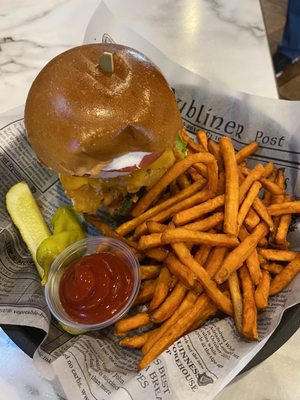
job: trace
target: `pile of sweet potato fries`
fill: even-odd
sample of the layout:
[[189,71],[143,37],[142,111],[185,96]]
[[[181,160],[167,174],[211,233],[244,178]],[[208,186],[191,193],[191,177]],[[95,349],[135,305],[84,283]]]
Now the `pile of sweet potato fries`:
[[228,315],[234,318],[237,331],[246,339],[258,340],[257,313],[267,307],[269,296],[277,294],[287,286],[300,270],[300,255],[288,249],[287,236],[293,213],[300,213],[300,201],[293,201],[292,195],[286,194],[284,170],[278,168],[271,162],[265,165],[258,163],[251,170],[246,164],[245,159],[257,150],[258,144],[253,142],[236,152],[229,137],[222,137],[219,143],[209,140],[203,130],[197,133],[198,143],[194,142],[183,130],[182,135],[187,144],[187,157],[177,156],[177,161],[147,193],[138,201],[131,213],[132,218],[113,230],[97,217],[86,216],[87,220],[96,226],[102,234],[122,240],[131,247],[139,259],[142,284],[134,305],[145,305],[142,309],[138,306],[136,315],[124,318],[115,324],[115,334],[121,336],[120,345],[141,349],[143,356],[138,367],[143,368],[183,335],[199,327],[210,318],[219,315]]

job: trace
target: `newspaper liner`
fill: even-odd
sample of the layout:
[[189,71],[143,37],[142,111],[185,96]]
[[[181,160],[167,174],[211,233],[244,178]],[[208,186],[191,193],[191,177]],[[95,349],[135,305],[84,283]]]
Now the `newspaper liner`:
[[[140,357],[140,352],[119,347],[111,328],[99,332],[77,336],[72,336],[63,331],[51,318],[44,297],[40,281],[26,248],[11,222],[5,208],[5,194],[11,185],[21,180],[27,181],[36,197],[48,223],[58,205],[68,202],[60,185],[56,174],[41,165],[36,159],[27,140],[23,120],[23,109],[19,108],[0,117],[0,174],[1,178],[0,241],[1,252],[0,273],[0,323],[31,326],[45,330],[47,336],[34,355],[34,361],[37,367],[46,378],[54,381],[58,378],[63,388],[61,396],[71,400],[88,399],[178,399],[213,399],[219,391],[233,379],[264,345],[278,325],[283,311],[289,307],[300,302],[300,277],[299,275],[285,291],[270,299],[270,307],[259,316],[259,342],[248,342],[237,335],[232,318],[213,319],[198,330],[180,339],[144,370],[137,372],[137,363]],[[253,96],[217,86],[173,63],[149,43],[115,19],[103,3],[101,3],[87,28],[85,42],[104,41],[113,41],[134,47],[148,55],[160,68],[174,89],[186,128],[192,136],[198,128],[204,128],[215,141],[225,134],[231,137],[236,148],[256,139],[260,144],[260,149],[252,158],[254,162],[272,160],[286,171],[288,191],[299,197],[300,191],[299,156],[300,152],[299,119],[300,102],[289,102]],[[294,249],[299,249],[298,224],[294,222],[293,231],[289,237]]]

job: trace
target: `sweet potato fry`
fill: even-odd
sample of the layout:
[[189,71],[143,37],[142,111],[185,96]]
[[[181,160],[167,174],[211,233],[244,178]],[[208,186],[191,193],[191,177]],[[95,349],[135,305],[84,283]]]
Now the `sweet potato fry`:
[[268,263],[268,262],[258,251],[258,258],[260,265],[261,266],[262,266]]
[[[213,157],[212,161],[208,164],[207,165],[208,172],[207,176],[208,182],[207,186],[210,191],[215,192],[217,191],[218,185],[218,165],[216,159],[212,156]],[[195,169],[197,166],[197,164],[195,164]],[[211,154],[209,153],[204,153],[207,154]]]
[[[284,192],[285,190],[285,178],[284,169],[280,168],[282,169],[278,169],[275,176],[274,181]],[[275,242],[275,238],[280,221],[280,218],[285,216],[284,215],[282,216],[273,216],[273,221],[274,227],[272,231],[272,235],[270,235],[270,242]],[[284,202],[285,198],[284,194],[275,195],[271,194],[271,200],[269,204],[279,204]],[[292,198],[288,199],[290,200],[285,199],[288,201],[292,201]]]
[[139,364],[139,368],[142,369],[144,368],[152,361],[163,351],[186,332],[189,328],[202,314],[206,315],[208,309],[208,305],[211,301],[207,295],[203,294],[197,300],[192,308],[187,312],[182,315],[154,344],[144,356]]
[[284,202],[280,204],[272,204],[266,208],[271,216],[278,216],[286,214],[289,214],[300,213],[300,201],[296,201],[292,202]]
[[237,152],[235,156],[236,158],[236,162],[239,164],[252,154],[258,149],[259,145],[257,142],[252,142],[242,148],[241,150]]
[[259,240],[267,234],[269,229],[267,225],[263,222],[261,222],[248,237],[247,237],[240,243],[238,247],[231,251],[225,259],[222,266],[215,276],[216,282],[220,284],[227,280],[231,273],[241,267],[245,261],[249,256],[255,249]]
[[161,234],[161,240],[163,244],[177,243],[180,242],[195,244],[201,244],[215,246],[228,247],[230,248],[239,246],[239,241],[235,238],[229,237],[228,235],[224,234],[210,233],[206,232],[192,231],[188,229],[182,228],[177,228],[173,229],[168,229]]
[[146,223],[149,233],[162,233],[167,227],[166,225],[159,223],[155,221],[149,220],[151,221],[147,221]]
[[216,162],[215,158],[209,153],[205,152],[206,153],[198,153],[187,156],[185,159],[181,160],[176,163],[171,167],[167,171],[160,179],[146,194],[136,205],[132,212],[132,216],[136,217],[136,216],[140,215],[145,211],[170,183],[183,173],[194,164],[198,162],[202,162],[214,165]]
[[168,269],[169,269],[170,273],[178,277],[179,280],[187,287],[191,289],[194,289],[197,281],[196,278],[195,274],[173,254],[171,253],[170,252],[164,262]]
[[275,183],[281,188],[282,192],[282,194],[274,195],[272,197],[272,202],[278,204],[283,202],[284,201],[285,181],[285,173],[284,168],[279,168],[277,171],[275,178]]
[[151,208],[147,211],[139,216],[128,221],[119,226],[116,231],[119,235],[123,236],[133,230],[142,223],[148,219],[149,219],[163,210],[168,208],[173,205],[185,199],[190,197],[197,192],[202,190],[206,183],[206,179],[202,179],[192,184],[187,188],[181,191],[177,194],[173,196],[161,203]]
[[[246,264],[252,280],[256,286],[259,282],[262,276],[262,272],[260,266],[260,262],[258,256],[257,250],[256,247],[247,258],[246,260]],[[242,241],[246,239],[249,235],[249,234],[246,229],[242,226],[239,233],[239,237]]]
[[196,134],[197,137],[199,142],[202,146],[205,151],[208,151],[208,140],[206,132],[202,130],[198,130]]
[[162,234],[163,233],[153,233],[151,234],[142,236],[139,241],[139,248],[140,250],[144,250],[161,246],[162,242],[161,240]]
[[224,161],[225,171],[225,189],[224,212],[224,222],[223,227],[224,233],[234,236],[236,236],[238,231],[237,221],[239,204],[239,176],[236,158],[234,149],[230,138],[226,137],[222,137],[220,141],[220,148],[222,156]]
[[285,267],[282,265],[275,263],[266,263],[262,265],[261,264],[262,269],[263,269],[270,272],[271,274],[276,275],[280,273]]
[[136,348],[140,348],[143,347],[146,342],[151,336],[155,334],[156,329],[154,329],[143,333],[139,335],[129,337],[125,337],[120,340],[119,343],[122,347]]
[[176,310],[173,315],[160,326],[150,338],[148,338],[142,349],[143,354],[148,353],[155,343],[160,340],[161,336],[163,336],[175,323],[178,319],[192,308],[196,301],[198,297],[196,294],[191,291],[189,291],[186,295],[179,307]]
[[224,217],[224,213],[222,212],[215,212],[215,213],[208,217],[204,219],[190,223],[186,225],[183,225],[182,228],[198,231],[208,231],[211,229],[216,227],[219,223],[223,221]]
[[135,242],[131,240],[125,238],[119,234],[113,229],[103,221],[99,218],[91,215],[85,214],[84,216],[87,221],[96,227],[97,230],[105,236],[106,236],[117,239],[123,242],[129,246],[137,250],[139,245]]
[[169,252],[168,250],[164,248],[158,247],[159,248],[155,248],[149,249],[145,251],[145,255],[151,259],[156,260],[154,261],[162,262],[167,257]]
[[235,270],[229,277],[228,279],[228,283],[231,297],[233,306],[235,324],[238,331],[238,332],[242,334],[243,309],[243,303],[238,274]]
[[[170,195],[170,199],[172,198],[181,191],[176,181],[174,181],[170,183],[169,187],[171,196]],[[152,209],[147,210],[149,211]],[[201,179],[203,178],[201,177],[200,177]],[[141,216],[143,215],[142,213]]]
[[254,293],[254,287],[251,278],[247,269],[244,265],[239,271],[239,277],[240,277],[243,296],[243,315],[242,332],[244,336],[248,339],[253,340],[258,340],[257,321],[257,310],[255,302]]
[[179,280],[178,279],[175,275],[171,275],[169,282],[169,292],[173,290],[174,286],[175,287]]
[[192,138],[189,138],[188,144],[188,148],[193,152],[196,153],[200,152],[204,152],[205,150],[202,145],[201,143],[195,143]]
[[267,207],[272,203],[272,193],[265,190],[263,195],[262,200],[263,204]]
[[[133,235],[133,239],[136,240],[137,240],[142,236],[150,232],[148,230],[147,222],[144,222],[136,228]],[[156,216],[152,217],[155,218],[155,217]],[[156,222],[155,220],[154,222]]]
[[245,219],[245,223],[248,228],[253,229],[260,223],[260,218],[256,212],[255,212],[253,208],[250,208],[250,209]]
[[[273,194],[269,191],[265,189],[264,192],[262,199],[263,202],[265,206],[269,206],[272,202]],[[277,169],[274,167],[272,172],[268,177],[269,180],[273,182],[275,181],[276,173]]]
[[250,188],[246,196],[239,209],[237,222],[238,224],[238,230],[239,230],[245,219],[247,215],[249,210],[256,198],[261,188],[261,186],[260,182],[255,181],[253,184]]
[[[290,224],[292,219],[292,215],[290,214],[285,214],[280,217],[274,239],[275,243],[279,245],[284,247],[288,247],[287,236]],[[287,196],[286,195],[285,200],[290,201],[292,200],[292,196]]]
[[186,331],[185,334],[186,334],[195,330],[202,326],[207,320],[213,317],[218,313],[218,309],[214,303],[213,302],[209,302],[206,307],[205,310],[204,309],[202,313],[198,313],[200,314],[189,327]]
[[222,158],[219,144],[215,142],[212,140],[208,140],[208,151],[212,154],[213,154],[217,161],[219,171],[224,171],[224,165],[223,158]]
[[195,163],[193,166],[198,173],[205,178],[209,177],[208,176],[208,174],[207,165],[203,163]]
[[272,161],[270,162],[268,162],[265,166],[265,170],[262,177],[267,178],[275,171],[275,167]]
[[265,237],[261,239],[258,243],[258,247],[265,248],[263,247],[268,247],[269,243],[267,238]]
[[211,252],[207,261],[205,265],[205,268],[210,277],[213,277],[220,268],[225,257],[228,252],[228,248],[222,247],[214,247]]
[[140,265],[140,279],[143,280],[151,279],[155,278],[159,275],[161,267],[157,265]]
[[180,188],[183,189],[184,189],[190,186],[190,182],[187,176],[185,175],[187,174],[183,174],[181,175],[177,178],[177,182]]
[[267,307],[268,307],[268,302],[270,287],[271,278],[270,274],[267,270],[263,270],[262,272],[262,276],[255,290],[255,301],[257,309],[263,309]]
[[142,312],[130,317],[127,317],[116,322],[115,325],[115,334],[118,336],[125,336],[127,332],[128,332],[135,329],[148,325],[151,321],[148,313],[144,312]]
[[300,270],[300,255],[298,254],[296,258],[295,258],[278,274],[275,277],[271,282],[270,287],[270,295],[274,295],[278,293],[284,289],[293,279],[298,273]]
[[157,284],[155,288],[154,293],[148,308],[150,312],[151,311],[155,310],[165,299],[167,297],[169,290],[169,285],[171,276],[169,271],[167,267],[163,266],[157,279]]
[[255,285],[257,285],[259,282],[261,278],[262,274],[258,257],[257,251],[255,248],[251,254],[250,254],[246,260],[246,265],[250,274],[252,280]]
[[197,252],[195,253],[194,258],[199,264],[203,266],[206,262],[208,258],[212,248],[212,246],[206,245],[201,245]]
[[226,172],[222,171],[219,173],[219,177],[217,191],[217,195],[224,195],[225,193],[225,173]]
[[[180,133],[182,140],[187,144],[191,141],[193,141],[194,142],[192,138],[190,137],[185,129],[186,128],[183,128]],[[202,150],[204,150],[203,148]]]
[[152,279],[154,280],[147,280],[141,285],[140,290],[134,302],[134,306],[135,305],[143,304],[148,302],[152,299],[155,289],[157,283],[157,279]]
[[287,248],[288,246],[287,236],[290,224],[291,224],[292,216],[291,214],[285,214],[280,217],[280,219],[275,237],[275,243],[280,246],[283,247]]
[[220,310],[229,315],[233,315],[232,303],[220,290],[217,286],[215,282],[211,279],[206,270],[199,264],[195,261],[186,245],[182,243],[174,243],[172,247],[180,261],[190,268],[199,280],[204,289],[212,300],[217,306]]
[[177,225],[183,225],[188,223],[210,212],[211,212],[224,205],[224,195],[219,195],[202,203],[192,207],[179,212],[174,214],[172,221]]
[[284,190],[278,186],[278,185],[271,180],[267,178],[262,177],[261,176],[260,181],[262,185],[266,190],[270,192],[274,195],[279,195],[284,194]]
[[155,310],[150,315],[151,320],[156,323],[160,323],[166,320],[171,317],[171,316],[175,311],[181,303],[186,294],[188,289],[179,281],[175,287],[162,304]]
[[[196,204],[204,202],[213,197],[214,197],[214,193],[208,190],[203,190],[182,201],[177,203],[165,210],[156,215],[151,218],[152,221],[160,222],[164,222],[175,214],[182,210],[184,210],[194,206]],[[138,238],[143,234],[147,232],[147,225],[145,222],[139,226],[136,230],[134,234],[134,238]]]
[[265,249],[259,249],[258,251],[260,255],[266,259],[266,260],[277,261],[289,261],[287,262],[294,260],[298,254],[298,252],[289,250],[266,249]]
[[265,169],[262,164],[258,164],[250,171],[249,169],[249,173],[242,183],[240,187],[239,194],[239,205],[243,202],[246,195],[246,194],[250,188],[256,181],[260,179],[260,178],[263,174],[265,170]]
[[265,206],[262,201],[258,198],[256,198],[253,203],[253,208],[262,220],[266,222],[269,225],[271,233],[274,229],[274,224],[272,219],[268,212],[267,208]]
[[203,179],[203,176],[197,171],[196,170],[194,167],[190,167],[192,168],[189,168],[187,172],[190,176],[194,183],[195,182]]
[[213,197],[214,197],[214,193],[208,190],[203,190],[179,202],[166,210],[163,211],[155,216],[151,218],[151,220],[156,221],[162,222],[169,218],[172,214],[175,214],[182,210],[188,209],[193,206],[197,204],[201,204],[204,202],[206,202]]

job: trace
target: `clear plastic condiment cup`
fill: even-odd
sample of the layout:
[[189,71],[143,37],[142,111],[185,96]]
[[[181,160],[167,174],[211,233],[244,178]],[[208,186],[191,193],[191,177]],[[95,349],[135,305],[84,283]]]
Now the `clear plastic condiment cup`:
[[[88,237],[73,244],[68,247],[55,259],[50,268],[48,281],[45,287],[45,293],[46,299],[49,309],[52,314],[69,332],[78,334],[82,332],[93,330],[100,330],[113,324],[128,312],[134,301],[138,293],[140,286],[140,274],[139,263],[132,251],[126,244],[118,240],[106,237],[98,236],[100,237]],[[64,309],[61,302],[59,292],[61,278],[70,264],[75,262],[90,254],[100,253],[103,252],[108,252],[120,258],[131,268],[133,277],[133,290],[126,304],[115,314],[110,318],[99,323],[91,324],[80,323],[73,320]]]

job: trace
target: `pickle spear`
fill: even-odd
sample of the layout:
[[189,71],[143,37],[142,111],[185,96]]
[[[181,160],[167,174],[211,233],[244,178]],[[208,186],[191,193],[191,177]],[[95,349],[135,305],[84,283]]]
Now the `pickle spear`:
[[12,220],[20,232],[21,236],[28,248],[41,278],[43,277],[44,271],[42,267],[38,263],[36,259],[36,251],[41,242],[50,236],[50,231],[44,219],[33,195],[26,182],[19,182],[10,188],[6,195],[6,206]]

